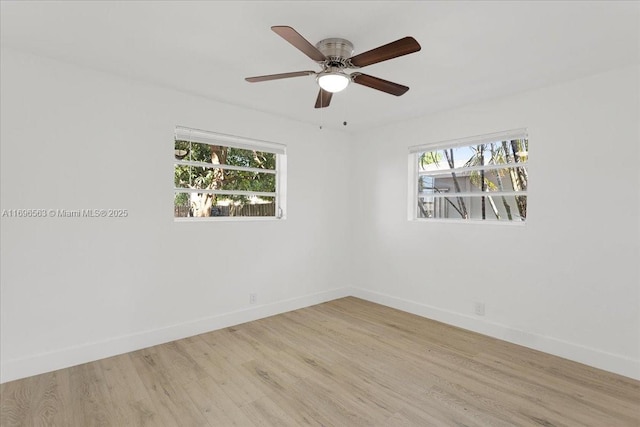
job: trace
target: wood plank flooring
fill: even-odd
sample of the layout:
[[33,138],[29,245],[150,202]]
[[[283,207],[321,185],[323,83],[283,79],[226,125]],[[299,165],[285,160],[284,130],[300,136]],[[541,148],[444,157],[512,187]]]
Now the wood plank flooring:
[[0,426],[243,426],[599,426],[640,426],[640,382],[627,378],[351,297],[74,367],[3,384],[0,389]]

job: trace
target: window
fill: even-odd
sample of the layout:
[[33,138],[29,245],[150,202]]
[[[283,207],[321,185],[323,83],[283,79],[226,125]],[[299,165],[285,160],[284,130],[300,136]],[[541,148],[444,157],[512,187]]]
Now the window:
[[285,218],[285,197],[286,149],[284,145],[176,126],[174,146],[174,219],[179,220],[188,220],[195,221],[204,219],[237,217],[248,218]]
[[409,153],[410,180],[409,219],[473,220],[523,223],[527,215],[527,201],[529,144],[526,129],[511,131],[447,142],[410,147]]

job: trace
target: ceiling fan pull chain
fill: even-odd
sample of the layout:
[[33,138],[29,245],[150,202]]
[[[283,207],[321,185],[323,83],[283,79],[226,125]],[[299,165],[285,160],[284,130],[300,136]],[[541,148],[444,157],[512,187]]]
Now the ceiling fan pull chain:
[[[319,127],[322,131],[323,127],[323,108],[320,108],[320,127]],[[321,89],[320,94],[320,105],[322,106],[324,105],[323,96],[323,92]]]
[[343,102],[343,117],[344,121],[343,122],[343,126],[347,126],[348,122],[347,119],[348,119],[347,115],[349,110],[347,104],[348,104],[348,100],[346,98]]

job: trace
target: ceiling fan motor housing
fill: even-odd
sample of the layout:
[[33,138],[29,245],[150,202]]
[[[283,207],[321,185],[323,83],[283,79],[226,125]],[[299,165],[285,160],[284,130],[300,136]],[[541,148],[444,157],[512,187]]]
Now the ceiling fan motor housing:
[[347,65],[345,61],[353,55],[354,49],[353,44],[348,40],[340,38],[329,38],[320,41],[316,45],[317,49],[328,58],[327,65],[330,66],[336,66],[344,69]]

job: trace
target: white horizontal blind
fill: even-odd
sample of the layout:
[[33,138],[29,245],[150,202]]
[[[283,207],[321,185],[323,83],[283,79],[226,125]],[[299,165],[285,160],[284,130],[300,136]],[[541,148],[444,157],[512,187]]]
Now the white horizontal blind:
[[276,197],[277,193],[275,192],[261,192],[255,191],[233,190],[223,190],[203,189],[181,188],[174,188],[175,193],[190,193],[205,194],[228,195],[234,195],[255,196]]
[[478,145],[498,141],[518,139],[524,139],[528,138],[527,131],[524,127],[520,129],[516,129],[477,136],[475,136],[424,144],[416,145],[409,147],[409,153],[419,153],[433,151],[446,148],[454,148],[462,146]]
[[244,138],[236,136],[190,128],[177,126],[175,130],[175,139],[184,141],[208,144],[209,145],[218,145],[241,149],[262,151],[281,155],[286,153],[286,145],[271,142]]
[[270,169],[253,168],[251,167],[237,166],[222,164],[217,164],[202,162],[194,161],[176,160],[175,163],[177,165],[181,165],[199,167],[207,168],[212,169],[217,169],[234,170],[258,173],[276,174],[276,170]]
[[442,175],[450,175],[451,173],[462,174],[477,171],[483,171],[499,169],[505,169],[522,166],[526,164],[526,162],[519,162],[517,163],[491,164],[489,164],[478,166],[461,167],[450,169],[437,170],[427,171],[419,171],[419,175],[437,176]]
[[527,195],[526,191],[502,191],[500,192],[464,192],[442,193],[425,192],[417,193],[421,196],[425,196],[439,198],[447,198],[460,197],[464,198],[475,197],[489,197],[512,196],[525,196]]

